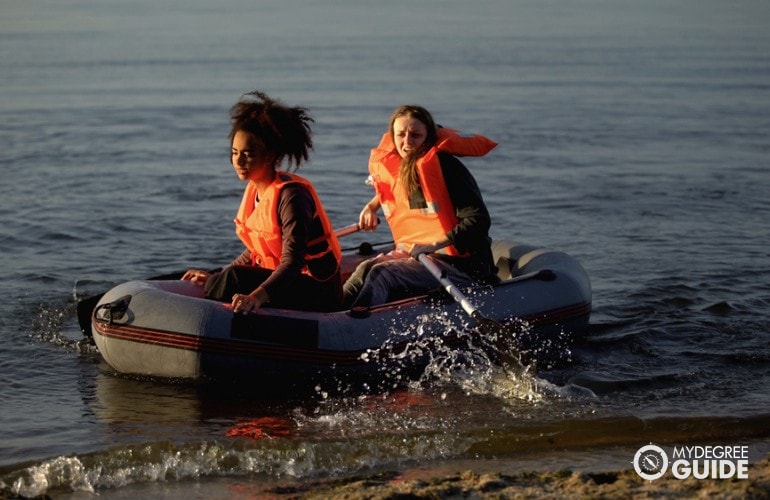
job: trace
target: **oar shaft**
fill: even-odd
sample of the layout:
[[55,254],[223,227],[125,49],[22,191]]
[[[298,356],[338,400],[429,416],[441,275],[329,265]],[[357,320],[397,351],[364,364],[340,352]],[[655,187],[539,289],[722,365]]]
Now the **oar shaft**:
[[360,227],[358,223],[354,223],[334,231],[338,238],[360,231]]
[[[358,223],[354,223],[334,231],[335,235],[339,238],[356,232],[360,231],[360,227]],[[326,240],[326,236],[322,236],[309,241],[307,244],[308,247],[311,247],[322,242]]]
[[441,278],[441,283],[445,289],[464,310],[467,313],[473,317],[478,313],[477,309],[457,287],[445,278]]
[[444,274],[428,255],[424,254],[419,254],[418,259],[423,265],[441,284],[444,288],[463,309],[464,311],[475,319],[478,312],[477,309],[465,296]]

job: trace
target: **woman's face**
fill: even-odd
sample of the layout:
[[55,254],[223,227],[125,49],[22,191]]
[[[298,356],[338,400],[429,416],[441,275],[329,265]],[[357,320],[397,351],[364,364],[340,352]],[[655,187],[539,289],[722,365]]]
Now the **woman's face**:
[[241,180],[259,182],[268,182],[273,180],[275,168],[273,164],[274,158],[266,152],[263,143],[257,137],[250,133],[245,131],[239,130],[234,134],[231,147],[231,161],[236,173]]
[[421,146],[425,141],[427,137],[427,127],[423,122],[410,116],[402,116],[394,120],[393,125],[393,136],[397,152],[403,158],[411,154]]

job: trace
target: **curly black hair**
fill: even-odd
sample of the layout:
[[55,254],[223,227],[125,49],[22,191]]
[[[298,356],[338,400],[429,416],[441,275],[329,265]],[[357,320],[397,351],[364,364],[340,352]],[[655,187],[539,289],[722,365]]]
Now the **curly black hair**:
[[313,148],[311,124],[315,121],[309,116],[307,108],[301,107],[290,107],[260,91],[254,91],[244,94],[241,98],[230,110],[230,114],[232,123],[229,138],[231,143],[237,131],[244,131],[252,134],[264,144],[266,151],[275,155],[276,166],[280,166],[285,158],[289,165],[294,164],[296,171],[309,157],[309,151]]

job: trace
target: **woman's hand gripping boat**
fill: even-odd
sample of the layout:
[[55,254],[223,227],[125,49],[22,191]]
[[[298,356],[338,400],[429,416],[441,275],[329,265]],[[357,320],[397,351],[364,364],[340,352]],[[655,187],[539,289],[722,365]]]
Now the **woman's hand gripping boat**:
[[[425,335],[436,335],[448,340],[473,330],[473,324],[452,299],[441,291],[371,308],[365,311],[309,312],[264,307],[249,315],[234,314],[229,304],[203,299],[201,287],[187,281],[175,280],[128,281],[115,287],[102,296],[90,316],[93,339],[104,360],[116,371],[123,374],[203,380],[216,380],[247,376],[265,380],[286,380],[311,381],[360,376],[377,378],[382,371],[381,363],[372,361],[371,352],[401,354]],[[591,306],[591,290],[589,278],[577,260],[565,253],[509,241],[495,241],[493,251],[502,281],[498,286],[466,291],[486,317],[509,327],[499,334],[511,337],[496,339],[495,346],[507,345],[524,353],[536,351],[540,343],[577,336],[587,330]],[[347,252],[343,258],[343,271],[351,272],[365,256]],[[411,356],[414,371],[419,371],[427,356]],[[470,335],[486,335],[482,330]]]

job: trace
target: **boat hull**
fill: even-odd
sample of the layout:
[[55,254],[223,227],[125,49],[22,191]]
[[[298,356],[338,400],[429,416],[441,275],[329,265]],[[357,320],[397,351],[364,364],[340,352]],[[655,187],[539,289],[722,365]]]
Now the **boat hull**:
[[[396,359],[404,367],[404,353],[418,342],[430,337],[437,337],[450,344],[472,328],[474,322],[442,291],[389,304],[362,312],[343,311],[323,313],[267,308],[246,316],[233,313],[229,305],[204,299],[201,288],[189,282],[177,280],[127,281],[108,291],[95,307],[92,317],[92,332],[97,348],[107,363],[119,373],[147,376],[204,380],[249,376],[270,376],[307,381],[345,377],[378,377],[390,359]],[[527,349],[526,342],[541,342],[544,337],[573,337],[587,330],[591,306],[591,291],[588,276],[576,260],[564,253],[507,241],[497,241],[493,247],[502,282],[499,286],[465,290],[468,296],[485,316],[510,327],[503,332],[517,349]],[[408,363],[418,372],[426,356],[411,354]]]

